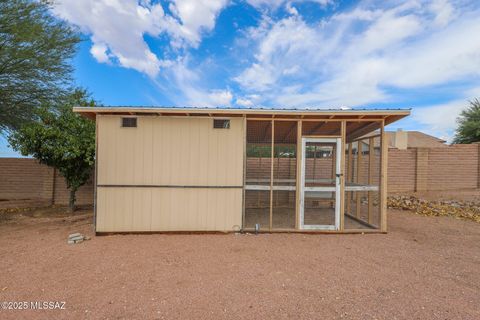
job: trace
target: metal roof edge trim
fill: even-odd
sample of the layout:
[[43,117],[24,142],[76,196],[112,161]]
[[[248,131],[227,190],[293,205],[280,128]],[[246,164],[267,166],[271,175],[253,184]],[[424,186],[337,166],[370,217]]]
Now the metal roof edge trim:
[[308,108],[302,109],[248,108],[201,108],[167,107],[130,107],[122,106],[118,107],[112,106],[90,107],[84,107],[78,106],[73,108],[73,111],[77,113],[117,113],[126,112],[149,113],[155,112],[160,113],[222,113],[245,114],[269,114],[280,113],[287,114],[310,113],[317,113],[321,114],[324,113],[355,114],[362,113],[385,114],[409,115],[412,108],[404,109],[397,108],[393,109],[318,109]]

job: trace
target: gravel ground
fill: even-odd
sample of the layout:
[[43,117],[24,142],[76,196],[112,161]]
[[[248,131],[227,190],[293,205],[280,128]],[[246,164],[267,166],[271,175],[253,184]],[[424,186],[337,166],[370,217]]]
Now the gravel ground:
[[69,233],[80,232],[93,237],[90,212],[82,211],[73,216],[63,215],[57,211],[53,214],[14,215],[0,221],[0,301],[66,301],[65,310],[0,310],[1,319],[222,319],[480,319],[480,226],[474,222],[445,217],[425,217],[399,211],[389,211],[389,233],[385,235],[313,235],[291,234],[237,235],[119,235],[95,237],[81,244],[67,245],[66,240]]

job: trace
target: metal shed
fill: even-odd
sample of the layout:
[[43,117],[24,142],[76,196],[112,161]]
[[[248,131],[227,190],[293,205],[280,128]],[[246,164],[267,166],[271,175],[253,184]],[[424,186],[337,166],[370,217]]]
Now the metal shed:
[[387,146],[385,126],[410,114],[410,110],[396,109],[368,109],[342,110],[336,109],[192,108],[142,107],[75,107],[74,111],[96,121],[95,227],[97,233],[114,232],[246,231],[289,232],[387,232],[386,202],[387,186]]

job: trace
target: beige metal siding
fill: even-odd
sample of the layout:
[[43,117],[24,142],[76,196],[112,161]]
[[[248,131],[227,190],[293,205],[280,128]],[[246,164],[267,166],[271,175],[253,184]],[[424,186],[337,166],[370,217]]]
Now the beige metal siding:
[[243,119],[238,118],[231,119],[231,129],[213,129],[213,118],[166,117],[148,116],[138,117],[137,128],[121,128],[121,116],[98,116],[98,163],[97,212],[97,232],[120,231],[231,231],[241,227],[242,207],[243,147],[244,127]]
[[217,186],[242,185],[243,137],[243,119],[231,119],[231,129],[213,129],[212,118],[141,117],[137,118],[138,128],[121,128],[121,116],[99,116],[97,120],[99,127],[98,137],[99,141],[98,152],[98,184],[117,184],[194,185]]
[[241,213],[242,193],[241,189],[173,188],[111,188],[99,187],[97,193],[97,232],[159,231],[229,231],[241,229]]

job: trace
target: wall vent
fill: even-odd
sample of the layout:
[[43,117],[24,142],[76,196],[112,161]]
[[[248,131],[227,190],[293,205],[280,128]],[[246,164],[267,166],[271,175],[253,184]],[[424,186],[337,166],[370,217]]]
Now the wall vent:
[[122,127],[137,127],[137,118],[131,117],[126,117],[122,118]]
[[213,128],[218,129],[229,129],[230,127],[230,120],[226,119],[214,119],[213,122]]

